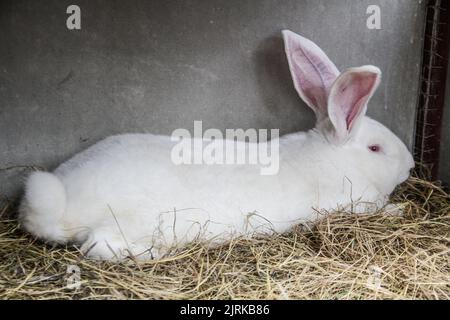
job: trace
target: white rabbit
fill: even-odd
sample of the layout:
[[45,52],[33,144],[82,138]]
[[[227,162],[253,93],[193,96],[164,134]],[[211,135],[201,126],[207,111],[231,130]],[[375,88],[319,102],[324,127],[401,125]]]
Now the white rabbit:
[[[146,134],[127,134],[110,137],[96,144],[59,166],[53,173],[35,172],[29,176],[20,210],[21,225],[28,231],[39,238],[58,243],[74,242],[82,245],[82,250],[91,258],[119,260],[131,255],[139,259],[152,259],[168,253],[171,247],[182,245],[199,237],[219,243],[230,237],[265,231],[283,232],[302,220],[309,220],[315,217],[317,209],[329,210],[359,202],[369,202],[383,205],[395,186],[407,179],[415,161],[406,147],[388,128],[366,116],[367,103],[380,83],[381,72],[376,66],[364,66],[347,70],[341,74],[321,49],[311,41],[285,29],[283,35],[288,62],[295,87],[300,96],[315,112],[317,119],[316,127],[310,131],[291,134],[279,138],[279,170],[277,175],[261,175],[259,165],[176,165],[171,160],[171,151],[175,143],[169,137]],[[246,142],[238,142],[238,148],[246,148]]]

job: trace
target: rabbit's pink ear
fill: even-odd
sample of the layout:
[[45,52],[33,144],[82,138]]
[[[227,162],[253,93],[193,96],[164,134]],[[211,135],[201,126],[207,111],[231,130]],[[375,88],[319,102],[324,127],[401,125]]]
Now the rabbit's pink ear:
[[367,109],[367,103],[380,83],[381,75],[380,69],[374,66],[363,66],[361,67],[348,69],[337,78],[331,89],[328,100],[328,116],[335,129],[335,135],[339,143],[345,142],[350,134],[356,127],[365,114]]
[[316,44],[309,40],[288,30],[282,31],[285,47],[287,57],[291,74],[295,88],[300,96],[310,108],[314,110],[319,120],[327,115],[327,101],[329,92],[333,83],[340,73],[336,67],[327,56]]

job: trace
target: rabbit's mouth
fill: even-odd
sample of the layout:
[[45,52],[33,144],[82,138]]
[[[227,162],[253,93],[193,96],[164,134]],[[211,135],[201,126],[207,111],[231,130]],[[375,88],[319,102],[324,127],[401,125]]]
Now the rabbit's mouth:
[[400,179],[399,184],[402,183],[408,179],[410,175],[409,171],[408,173],[401,176]]
[[399,184],[405,182],[410,177],[411,173],[411,170],[413,169],[411,169],[407,171],[399,177],[399,182],[398,182]]
[[[407,170],[403,171],[403,175],[402,173],[399,177],[399,184],[404,182],[405,181],[410,177],[411,173],[415,166],[415,163],[413,158],[411,154],[407,153],[407,158],[405,161],[407,166]],[[405,148],[406,150],[406,147]]]

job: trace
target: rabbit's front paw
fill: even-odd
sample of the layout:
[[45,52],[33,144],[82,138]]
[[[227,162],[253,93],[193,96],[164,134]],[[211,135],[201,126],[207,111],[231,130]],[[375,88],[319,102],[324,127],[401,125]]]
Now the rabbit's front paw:
[[399,203],[392,203],[387,205],[386,205],[384,209],[385,213],[389,215],[399,216],[403,216],[405,214],[406,206],[405,204]]

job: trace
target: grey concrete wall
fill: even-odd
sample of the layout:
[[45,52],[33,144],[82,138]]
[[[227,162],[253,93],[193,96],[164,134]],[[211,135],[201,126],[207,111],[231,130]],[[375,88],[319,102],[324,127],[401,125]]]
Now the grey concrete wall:
[[444,108],[443,127],[441,143],[440,157],[439,178],[448,186],[450,186],[450,68],[447,75],[446,91],[446,95]]
[[[370,104],[369,115],[382,121],[402,138],[408,145],[412,144],[421,51],[421,34],[423,23],[424,1],[414,0],[194,0],[175,1],[163,0],[140,1],[94,0],[50,0],[46,1],[2,0],[0,7],[0,168],[21,165],[36,165],[51,169],[65,159],[108,135],[124,132],[146,132],[169,134],[176,128],[192,128],[194,120],[204,120],[204,127],[227,128],[280,128],[281,133],[309,129],[313,124],[313,115],[297,96],[291,83],[280,33],[281,29],[288,28],[313,40],[326,51],[340,69],[365,64],[378,65],[384,73],[383,82]],[[0,197],[15,195],[20,188],[21,178],[26,170],[18,168],[0,171]],[[74,3],[81,7],[82,30],[71,31],[66,28],[66,7]],[[367,7],[374,4],[381,7],[381,30],[366,29]]]

